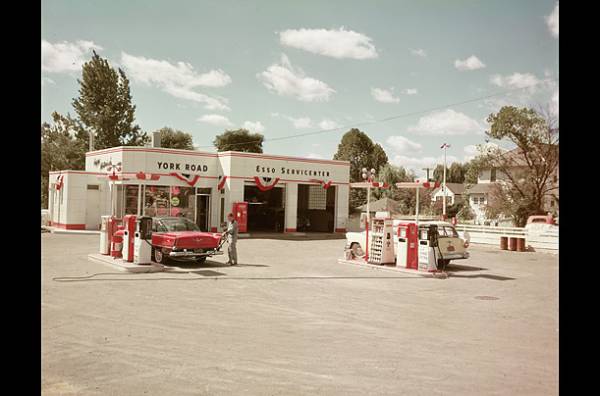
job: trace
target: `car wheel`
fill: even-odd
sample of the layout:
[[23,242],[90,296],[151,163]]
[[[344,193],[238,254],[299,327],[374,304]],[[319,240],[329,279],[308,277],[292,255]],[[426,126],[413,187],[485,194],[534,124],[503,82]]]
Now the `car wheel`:
[[364,254],[359,243],[355,242],[353,242],[350,247],[350,251],[351,250],[354,257],[362,257]]
[[165,264],[167,259],[167,258],[162,250],[163,249],[156,249],[155,248],[154,253],[155,262],[161,264]]

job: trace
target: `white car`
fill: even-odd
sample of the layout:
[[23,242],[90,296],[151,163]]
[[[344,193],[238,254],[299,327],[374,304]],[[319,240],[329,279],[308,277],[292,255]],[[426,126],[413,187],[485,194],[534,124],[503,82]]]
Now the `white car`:
[[[467,250],[470,240],[461,238],[453,225],[447,222],[439,221],[421,221],[419,224],[419,239],[426,239],[430,225],[437,225],[439,246],[444,260],[440,259],[438,265],[447,266],[451,260],[462,259],[466,259],[470,256]],[[366,239],[366,230],[359,232],[346,232],[347,243],[346,247],[350,249],[355,257],[364,256],[364,250]],[[399,223],[405,223],[408,221],[394,220],[393,225],[394,253],[397,258],[398,230]]]

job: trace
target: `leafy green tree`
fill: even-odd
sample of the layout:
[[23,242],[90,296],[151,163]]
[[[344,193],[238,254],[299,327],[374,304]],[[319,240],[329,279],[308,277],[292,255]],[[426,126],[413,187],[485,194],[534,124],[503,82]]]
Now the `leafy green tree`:
[[110,65],[107,60],[102,58],[94,50],[92,59],[84,64],[82,68],[82,79],[78,81],[80,85],[79,97],[73,100],[72,104],[78,116],[86,131],[94,134],[94,149],[100,149],[117,146],[141,146],[149,140],[146,134],[141,132],[140,127],[134,123],[136,106],[132,104],[132,98],[130,92],[129,81],[122,69],[115,70]]
[[246,129],[238,129],[236,130],[226,130],[222,135],[217,135],[213,143],[218,151],[233,151],[244,152],[261,153],[263,152],[262,145],[265,137],[259,133],[251,133]]
[[399,190],[394,187],[395,183],[411,181],[414,179],[414,173],[407,171],[403,166],[395,166],[388,163],[380,168],[378,177],[376,178],[381,182],[387,183],[393,188],[387,189],[376,189],[372,191],[372,197],[375,199],[380,199],[386,197],[397,200]]
[[68,114],[64,116],[56,112],[52,114],[53,123],[51,124],[44,122],[41,126],[41,202],[42,208],[47,208],[48,204],[49,172],[60,170],[82,170],[85,166],[85,153],[87,148],[85,141],[81,138],[82,134],[82,126]]
[[175,130],[169,127],[163,127],[155,132],[160,132],[161,147],[168,148],[178,149],[193,150],[193,142],[191,134],[179,130]]
[[[350,162],[350,182],[362,181],[362,168],[375,169],[378,173],[383,166],[389,162],[386,154],[382,147],[378,144],[374,144],[370,138],[363,132],[354,128],[344,134],[338,147],[338,149],[333,158],[335,160],[344,160]],[[363,189],[350,189],[350,207],[355,208],[366,203],[366,191]]]
[[[457,162],[453,162],[450,167],[446,167],[446,182],[451,183],[464,183],[465,179],[465,175],[466,169],[464,165]],[[443,172],[444,168],[442,164],[438,164],[434,170],[433,175],[433,180],[441,182],[443,181]]]
[[512,217],[515,226],[524,226],[529,215],[545,214],[544,199],[555,194],[558,188],[552,181],[552,177],[556,174],[559,160],[559,131],[552,118],[546,117],[532,109],[509,106],[503,106],[498,113],[491,114],[486,121],[491,125],[490,131],[485,134],[491,139],[510,142],[516,147],[508,152],[499,148],[489,148],[482,153],[482,160],[487,168],[495,168],[500,176],[499,181],[489,192],[487,209],[488,215],[497,215],[501,213]]

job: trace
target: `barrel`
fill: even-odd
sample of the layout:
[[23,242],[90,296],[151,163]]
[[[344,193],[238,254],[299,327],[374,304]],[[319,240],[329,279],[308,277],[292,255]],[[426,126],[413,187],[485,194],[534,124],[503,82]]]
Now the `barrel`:
[[512,251],[516,251],[517,249],[517,238],[515,237],[510,237],[509,240],[509,250]]
[[508,237],[506,236],[501,236],[500,239],[500,249],[503,250],[508,250]]
[[525,238],[524,238],[520,237],[522,238],[517,238],[517,251],[522,252],[526,251],[526,242]]

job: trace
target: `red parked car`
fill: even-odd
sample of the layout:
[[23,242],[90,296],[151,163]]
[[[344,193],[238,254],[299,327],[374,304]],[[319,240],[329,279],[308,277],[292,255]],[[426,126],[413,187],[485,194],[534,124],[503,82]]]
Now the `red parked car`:
[[170,259],[177,261],[183,261],[187,262],[194,261],[199,263],[203,263],[207,257],[224,254],[220,249],[224,241],[220,233],[205,232],[201,231],[195,223],[184,217],[162,217],[158,218],[153,218],[153,230],[151,239],[152,245],[152,260],[158,263],[164,263]]

